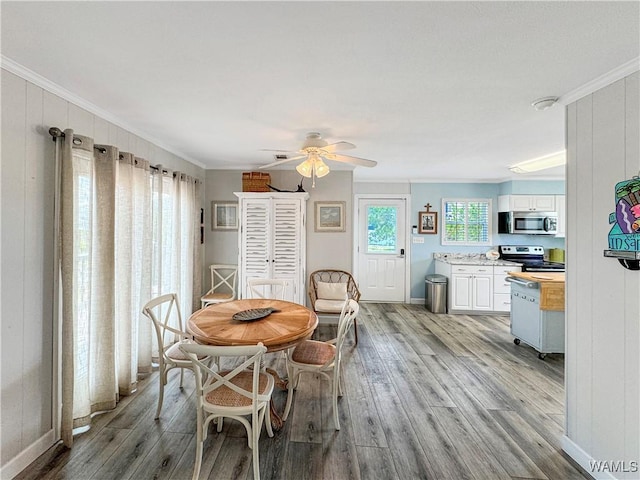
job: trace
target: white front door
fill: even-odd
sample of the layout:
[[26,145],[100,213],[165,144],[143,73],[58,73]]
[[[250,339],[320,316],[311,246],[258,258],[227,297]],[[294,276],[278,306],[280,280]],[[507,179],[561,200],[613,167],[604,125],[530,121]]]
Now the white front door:
[[358,245],[358,281],[362,300],[375,301],[404,302],[405,298],[406,247],[405,243],[406,233],[406,199],[386,199],[360,198],[358,204],[359,211],[358,216],[359,222]]

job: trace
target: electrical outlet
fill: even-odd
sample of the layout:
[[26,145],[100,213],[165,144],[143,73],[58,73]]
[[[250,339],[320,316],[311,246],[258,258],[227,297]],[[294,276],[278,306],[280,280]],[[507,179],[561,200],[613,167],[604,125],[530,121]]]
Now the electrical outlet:
[[422,244],[424,243],[424,239],[423,237],[413,236],[412,239],[412,243],[415,244]]

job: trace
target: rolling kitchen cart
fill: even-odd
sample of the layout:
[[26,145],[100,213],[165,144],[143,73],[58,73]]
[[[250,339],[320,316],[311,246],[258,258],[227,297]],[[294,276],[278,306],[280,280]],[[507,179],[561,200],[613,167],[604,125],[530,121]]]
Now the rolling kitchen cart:
[[547,310],[541,309],[540,300],[540,283],[517,278],[510,277],[506,279],[511,283],[511,334],[515,337],[514,342],[517,346],[522,342],[529,345],[539,352],[538,357],[543,360],[547,353],[564,353],[565,338],[564,319],[564,311]]

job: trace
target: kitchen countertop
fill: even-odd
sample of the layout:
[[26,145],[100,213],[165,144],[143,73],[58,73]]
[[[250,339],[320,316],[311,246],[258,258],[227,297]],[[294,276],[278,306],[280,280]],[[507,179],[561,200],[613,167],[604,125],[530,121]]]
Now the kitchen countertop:
[[528,281],[534,282],[542,284],[547,283],[560,283],[564,284],[565,280],[565,272],[509,272],[509,275],[518,278]]
[[470,258],[446,257],[440,257],[435,260],[441,261],[448,264],[455,265],[471,265],[494,266],[522,266],[522,264],[520,263],[513,262],[500,259],[496,260],[491,260],[484,258],[468,257]]
[[531,282],[540,284],[540,310],[564,311],[565,301],[565,272],[509,272],[509,276]]

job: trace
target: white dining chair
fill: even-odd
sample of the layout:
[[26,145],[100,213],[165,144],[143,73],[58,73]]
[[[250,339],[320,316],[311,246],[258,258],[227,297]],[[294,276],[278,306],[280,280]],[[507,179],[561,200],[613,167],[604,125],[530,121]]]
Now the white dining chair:
[[[273,437],[270,416],[270,401],[274,386],[274,377],[260,368],[261,360],[267,349],[261,342],[257,345],[243,346],[219,346],[188,344],[181,345],[181,350],[190,361],[196,376],[196,405],[197,413],[196,456],[192,480],[198,480],[202,462],[203,448],[210,422],[216,420],[218,433],[223,429],[223,418],[231,418],[241,422],[247,431],[248,445],[252,450],[254,480],[259,480],[259,438],[264,422],[269,436]],[[230,358],[239,365],[232,370],[218,370],[224,359]],[[201,360],[204,356],[218,359],[218,368],[212,368]]]
[[221,303],[231,301],[236,298],[236,286],[238,269],[237,265],[215,264],[210,265],[211,283],[211,288],[206,294],[201,297],[201,307],[203,308],[210,304]]
[[[158,349],[159,391],[158,404],[155,419],[159,418],[163,403],[164,387],[167,383],[168,372],[175,368],[180,368],[180,388],[183,388],[184,369],[192,370],[192,363],[179,348],[180,345],[194,343],[193,337],[184,330],[177,294],[170,293],[155,298],[145,304],[142,310],[143,314],[151,320],[155,330]],[[211,357],[201,357],[201,361],[209,362]]]
[[259,298],[268,299],[285,300],[286,294],[287,294],[288,282],[282,279],[269,279],[255,278],[247,280],[248,290],[251,298]]
[[335,426],[336,430],[340,430],[340,426],[337,405],[338,396],[342,396],[341,377],[341,361],[342,355],[341,351],[345,340],[346,334],[351,327],[359,311],[359,305],[354,299],[346,299],[338,323],[338,330],[336,338],[328,341],[305,340],[297,345],[287,356],[287,370],[289,379],[287,400],[283,420],[287,419],[291,408],[294,391],[299,381],[301,374],[306,372],[319,375],[330,382],[332,390],[332,400]]

